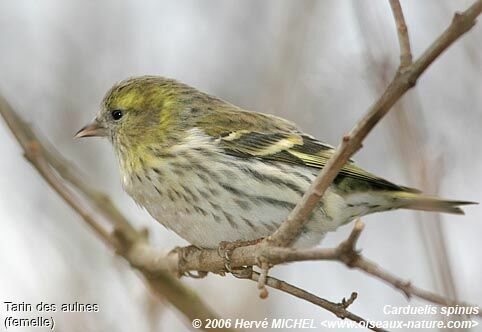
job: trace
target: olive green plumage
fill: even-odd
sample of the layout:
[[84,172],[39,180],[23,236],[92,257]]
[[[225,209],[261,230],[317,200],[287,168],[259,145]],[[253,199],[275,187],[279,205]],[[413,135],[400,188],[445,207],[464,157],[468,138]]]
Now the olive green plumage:
[[[127,192],[159,221],[192,243],[202,247],[214,247],[219,241],[249,240],[268,235],[278,226],[334,152],[333,148],[300,131],[293,123],[275,116],[246,111],[229,103],[171,79],[152,76],[132,78],[116,84],[106,95],[102,103],[102,108],[93,125],[81,132],[79,136],[107,135],[112,141],[120,163],[123,182]],[[456,213],[463,213],[459,206],[470,202],[444,200],[419,194],[417,190],[397,185],[363,170],[351,161],[344,166],[300,236],[300,245],[312,245],[317,243],[326,231],[333,230],[356,217],[369,213],[398,208],[406,208]]]

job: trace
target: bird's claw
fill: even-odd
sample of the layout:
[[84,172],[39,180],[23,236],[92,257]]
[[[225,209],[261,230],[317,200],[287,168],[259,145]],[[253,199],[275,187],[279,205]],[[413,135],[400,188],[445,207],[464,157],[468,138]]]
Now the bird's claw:
[[209,272],[201,271],[195,271],[198,273],[194,273],[190,271],[185,271],[182,276],[189,277],[196,279],[201,279],[206,277],[208,273]]
[[223,241],[219,243],[217,250],[219,256],[224,259],[224,266],[227,272],[234,274],[231,264],[232,261],[231,258],[232,251],[238,248],[257,244],[263,240],[263,238],[258,238],[260,239],[245,241],[239,240],[232,242]]
[[230,246],[231,243],[226,241],[221,241],[217,249],[217,252],[220,257],[223,258],[224,262],[224,266],[227,272],[232,273],[231,262],[231,260],[230,255],[233,249]]

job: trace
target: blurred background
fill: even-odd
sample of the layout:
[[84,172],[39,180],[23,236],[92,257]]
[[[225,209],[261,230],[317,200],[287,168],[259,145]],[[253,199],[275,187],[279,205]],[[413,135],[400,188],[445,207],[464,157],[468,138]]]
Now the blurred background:
[[[255,0],[101,1],[22,0],[0,2],[0,91],[28,122],[86,174],[90,181],[109,194],[137,226],[149,228],[153,244],[164,251],[186,243],[138,208],[122,190],[116,161],[107,140],[74,141],[71,136],[94,116],[105,92],[115,82],[130,76],[150,74],[172,77],[227,100],[246,109],[279,115],[298,123],[303,130],[334,146],[362,115],[391,78],[398,63],[398,41],[388,1]],[[58,331],[183,331],[190,325],[177,311],[151,297],[139,277],[95,236],[70,208],[44,182],[22,157],[22,152],[4,122],[0,121],[0,300],[4,317],[3,301],[99,303],[100,313],[55,314]],[[424,74],[417,85],[372,132],[355,158],[362,167],[390,180],[449,198],[482,201],[482,150],[482,26],[478,25],[445,53]],[[392,272],[424,288],[470,303],[482,303],[482,246],[482,207],[468,206],[465,217],[398,211],[364,217],[366,228],[358,244],[365,255]],[[274,268],[270,273],[336,303],[356,290],[360,296],[350,308],[354,312],[371,320],[424,319],[428,316],[385,316],[383,305],[404,306],[408,303],[403,295],[375,279],[337,263],[305,262]],[[250,319],[281,318],[337,319],[329,312],[272,289],[268,300],[259,300],[256,283],[212,275],[202,280],[184,279],[221,317]],[[427,0],[402,2],[415,56],[419,55],[450,22],[454,11],[468,7],[472,1]],[[334,246],[349,234],[350,225],[328,236],[321,246]],[[412,300],[412,305],[426,305],[422,301]]]

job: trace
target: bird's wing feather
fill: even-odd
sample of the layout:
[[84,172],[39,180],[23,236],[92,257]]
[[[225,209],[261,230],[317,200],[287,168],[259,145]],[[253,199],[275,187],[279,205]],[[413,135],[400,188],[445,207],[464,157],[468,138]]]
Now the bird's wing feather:
[[[295,125],[287,120],[270,115],[245,111],[232,105],[222,102],[223,109],[206,113],[203,117],[199,118],[197,125],[203,129],[205,133],[214,138],[220,148],[228,154],[243,158],[257,158],[322,169],[334,153],[334,148],[317,140],[310,136],[299,131]],[[350,187],[372,187],[383,190],[419,192],[415,189],[399,186],[357,167],[351,159],[341,170],[336,180],[342,181]]]
[[[240,157],[247,158],[253,157],[311,167],[318,168],[323,168],[334,152],[333,147],[320,142],[308,135],[298,132],[256,132],[245,130],[241,130],[233,132],[225,133],[217,139],[219,146],[228,154]],[[392,190],[415,191],[414,189],[399,186],[384,179],[376,176],[358,167],[350,160],[340,171],[340,175],[350,178],[364,181],[368,185],[385,190]]]

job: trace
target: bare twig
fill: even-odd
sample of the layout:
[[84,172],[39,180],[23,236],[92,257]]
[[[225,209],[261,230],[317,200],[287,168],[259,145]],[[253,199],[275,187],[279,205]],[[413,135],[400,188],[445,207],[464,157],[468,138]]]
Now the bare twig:
[[[346,318],[356,322],[363,323],[368,328],[374,331],[386,331],[369,324],[370,322],[346,310],[347,307],[353,303],[356,298],[356,293],[352,293],[348,300],[343,299],[341,303],[335,303],[316,296],[302,289],[292,285],[286,282],[273,277],[267,276],[265,282],[267,286],[277,289],[294,296],[312,303],[333,313],[338,317],[342,319]],[[234,274],[237,278],[253,280],[258,283],[261,275],[249,268],[240,271]]]
[[348,299],[343,298],[341,302],[339,304],[345,308],[345,309],[349,307],[350,305],[354,303],[354,302],[358,296],[359,295],[355,292],[352,292],[352,293]]
[[[367,273],[384,281],[403,292],[407,298],[416,297],[423,299],[429,302],[443,306],[456,306],[475,307],[474,305],[456,301],[449,299],[429,291],[413,286],[410,281],[404,280],[396,276],[381,268],[376,264],[369,260],[361,256],[358,256],[357,260],[348,264],[350,267],[359,269]],[[480,317],[482,317],[481,313],[476,314]]]
[[400,71],[412,64],[412,58],[410,42],[407,27],[402,9],[399,0],[389,0],[389,1],[395,21],[397,30],[400,50]]
[[317,205],[324,193],[331,184],[341,169],[353,154],[361,148],[363,140],[392,107],[408,90],[414,86],[420,76],[434,60],[456,40],[475,25],[475,20],[482,10],[482,0],[478,0],[464,12],[455,14],[451,24],[427,49],[416,61],[397,73],[382,95],[370,108],[366,114],[343,139],[341,143],[325,166],[320,172],[300,201],[286,219],[272,236],[267,239],[272,244],[276,246],[289,246],[298,235],[301,228]]

